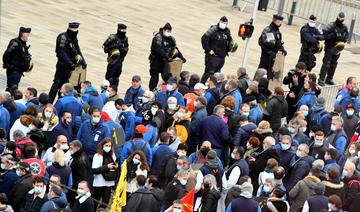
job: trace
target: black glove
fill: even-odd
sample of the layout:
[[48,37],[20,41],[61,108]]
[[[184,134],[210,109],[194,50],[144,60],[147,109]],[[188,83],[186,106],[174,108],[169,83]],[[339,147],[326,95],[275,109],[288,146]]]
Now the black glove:
[[186,60],[183,56],[181,59],[183,63],[186,63]]
[[85,69],[87,68],[87,64],[86,63],[82,65],[82,68]]
[[287,51],[284,49],[282,50],[281,50],[283,55],[286,56],[287,55]]
[[74,71],[76,67],[76,65],[74,64],[70,64],[69,67],[70,71]]
[[268,53],[271,57],[275,58],[276,57],[276,53],[272,51],[269,51]]
[[169,57],[170,58],[165,59],[168,61],[166,62],[172,62],[173,60],[173,59]]

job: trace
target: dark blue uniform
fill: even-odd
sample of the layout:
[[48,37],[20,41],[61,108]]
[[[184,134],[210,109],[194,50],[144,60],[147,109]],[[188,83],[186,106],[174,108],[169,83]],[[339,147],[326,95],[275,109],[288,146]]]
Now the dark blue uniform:
[[[75,69],[76,65],[82,65],[86,69],[86,63],[80,49],[78,42],[77,35],[77,30],[76,32],[69,30],[58,35],[56,42],[56,48],[55,52],[58,59],[56,66],[56,70],[55,75],[52,86],[49,93],[49,102],[51,103],[55,100],[56,95],[63,84],[68,82],[71,75],[71,72]],[[81,58],[79,62],[81,64],[77,64],[76,57],[78,54]]]
[[[201,39],[202,47],[205,52],[205,72],[202,77],[201,82],[205,83],[210,75],[212,75],[217,72],[220,72],[225,62],[225,57],[228,55],[229,45],[232,40],[231,33],[230,35],[230,30],[226,27],[224,30],[220,29],[218,25],[213,25],[204,34]],[[215,55],[210,55],[209,53],[211,50],[214,51]]]
[[318,52],[318,49],[319,41],[324,40],[324,37],[316,27],[310,27],[308,23],[302,27],[300,31],[302,47],[301,48],[301,53],[298,62],[303,62],[306,64],[307,70],[311,71],[316,65],[316,57],[313,55]]
[[7,80],[7,91],[13,91],[17,89],[21,78],[23,76],[23,72],[25,72],[29,67],[29,61],[31,60],[31,56],[28,50],[30,46],[27,46],[26,43],[19,38],[15,38],[10,41],[8,46],[6,50],[3,55],[3,66],[6,70]]

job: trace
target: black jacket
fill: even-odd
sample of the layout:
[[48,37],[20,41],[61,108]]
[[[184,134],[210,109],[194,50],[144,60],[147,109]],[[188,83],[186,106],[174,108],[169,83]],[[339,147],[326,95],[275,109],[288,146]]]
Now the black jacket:
[[270,25],[264,28],[261,35],[258,40],[258,44],[261,46],[262,52],[263,52],[269,55],[273,55],[280,51],[284,50],[282,39],[282,35],[277,26],[273,23],[270,24]]
[[164,191],[162,189],[158,188],[154,188],[150,190],[150,191],[154,196],[157,202],[157,210],[155,211],[160,211],[162,202],[163,202],[165,197],[164,195]]
[[167,186],[169,182],[173,179],[177,171],[176,162],[176,161],[178,157],[177,151],[166,156],[161,165],[160,173],[158,177],[159,177],[159,181],[162,186],[163,187]]
[[72,209],[72,212],[90,212],[94,211],[94,202],[92,198],[93,197],[90,197],[88,198],[82,203],[79,202],[79,199],[77,200]]
[[160,32],[157,32],[153,38],[151,46],[151,55],[159,59],[163,59],[165,60],[169,58],[169,52],[176,48],[176,42],[174,37],[172,36],[168,37],[162,36],[164,35]]
[[185,196],[187,192],[186,191],[185,186],[184,186],[176,179],[174,179],[168,184],[165,190],[165,198],[163,204],[163,208],[168,208],[172,205],[174,200],[180,199]]
[[316,47],[320,40],[324,40],[324,37],[316,27],[310,27],[309,24],[307,24],[303,26],[300,31],[302,47],[303,49],[301,50],[309,50],[313,53],[315,53]]
[[127,36],[123,37],[117,34],[111,34],[104,43],[103,45],[104,51],[105,53],[109,53],[110,54],[112,50],[114,50],[118,49],[120,52],[120,58],[123,58],[127,55],[128,51],[129,44],[128,43],[128,38]]
[[295,186],[297,182],[304,178],[309,172],[312,166],[312,164],[314,160],[314,158],[310,156],[306,156],[299,159],[298,159],[294,156],[290,164],[290,169],[285,177],[283,181],[287,191],[289,191]]
[[275,95],[271,97],[267,103],[266,107],[264,111],[264,120],[265,120],[269,121],[270,125],[274,132],[278,130],[280,128],[281,124],[281,120],[282,118],[287,116],[288,109],[288,105],[284,97],[285,96],[277,96]]
[[87,181],[88,179],[88,170],[89,164],[87,156],[85,152],[81,149],[73,154],[72,153],[72,157],[73,159],[70,166],[72,171],[73,184],[73,188],[77,188],[78,183],[82,181]]
[[8,196],[9,202],[10,204],[14,210],[14,211],[18,211],[20,207],[21,203],[24,199],[26,195],[33,187],[33,179],[31,174],[27,174],[25,175],[24,175],[19,179],[11,190]]
[[28,50],[31,46],[27,46],[25,42],[24,42],[19,38],[15,38],[10,41],[8,46],[6,50],[3,55],[3,67],[10,70],[14,70],[22,72],[27,70],[29,62],[31,58],[31,56]]
[[225,57],[228,53],[229,47],[229,45],[232,39],[230,31],[227,27],[223,30],[222,30],[217,26],[219,25],[213,25],[208,29],[202,37],[201,40],[202,46],[205,52],[205,54],[209,54],[210,51],[213,50],[217,56],[221,57]]
[[76,64],[75,58],[77,54],[81,56],[80,64],[86,64],[86,63],[80,49],[78,42],[78,40],[75,33],[69,30],[67,30],[67,31],[60,34],[58,36],[56,40],[56,48],[55,50],[58,61],[64,65],[71,66]]
[[328,49],[333,47],[339,41],[343,42],[347,42],[348,36],[349,36],[348,27],[344,24],[337,21],[333,22],[332,22],[324,27],[323,30],[323,34],[325,38],[325,50],[329,50]]
[[139,188],[138,190],[131,194],[128,198],[126,206],[124,211],[127,212],[134,212],[132,211],[141,212],[155,212],[159,211],[158,209],[157,200],[151,191],[148,190],[143,188]]
[[270,147],[270,148],[264,151],[259,154],[255,161],[250,161],[249,163],[249,167],[251,171],[251,174],[258,174],[264,170],[266,166],[268,159],[273,158],[279,162],[280,162],[280,159],[278,153],[275,148],[276,147]]
[[219,198],[220,200],[221,193],[218,191],[213,189],[211,190],[203,191],[201,202],[201,212],[216,212],[217,210],[217,206]]
[[360,196],[360,176],[358,172],[355,172],[353,176],[349,178],[345,178],[344,180],[345,196],[345,200],[343,204],[343,209],[348,211],[351,212],[357,212],[360,207],[360,200],[359,202]]
[[179,80],[178,83],[178,92],[182,94],[183,96],[188,93],[190,93],[190,89],[189,84],[181,80]]

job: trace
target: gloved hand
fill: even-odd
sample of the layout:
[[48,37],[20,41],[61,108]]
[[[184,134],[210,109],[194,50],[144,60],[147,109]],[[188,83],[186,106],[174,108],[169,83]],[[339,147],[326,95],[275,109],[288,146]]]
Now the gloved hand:
[[183,63],[186,63],[186,60],[183,56],[181,59]]
[[287,55],[287,51],[284,49],[282,50],[281,50],[283,55],[286,56]]
[[173,59],[169,57],[170,58],[165,59],[168,61],[166,62],[172,62],[173,60]]
[[69,71],[74,71],[76,67],[76,65],[74,64],[70,64],[69,69],[71,70]]
[[86,63],[82,65],[82,68],[85,69],[87,68],[87,64]]

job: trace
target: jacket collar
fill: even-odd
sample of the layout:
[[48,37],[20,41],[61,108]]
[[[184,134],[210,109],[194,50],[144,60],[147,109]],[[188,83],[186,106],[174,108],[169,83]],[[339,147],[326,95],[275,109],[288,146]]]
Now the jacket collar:
[[34,188],[29,191],[28,194],[34,195],[33,194],[42,199],[44,199],[46,191],[45,186],[44,187],[41,193],[39,194],[35,194]]
[[78,199],[80,204],[81,204],[86,201],[90,196],[91,198],[91,194],[92,193],[88,192],[84,195],[80,196],[81,195],[76,196],[76,199]]

